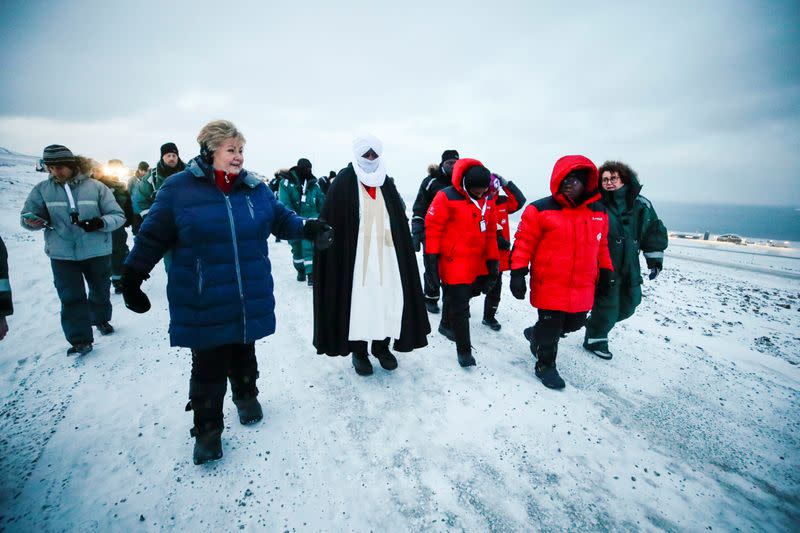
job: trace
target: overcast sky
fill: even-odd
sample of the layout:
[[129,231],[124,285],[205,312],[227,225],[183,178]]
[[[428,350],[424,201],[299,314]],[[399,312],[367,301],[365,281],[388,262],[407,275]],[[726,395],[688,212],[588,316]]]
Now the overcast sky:
[[156,162],[162,142],[176,141],[185,161],[197,154],[196,132],[211,119],[233,120],[246,136],[245,166],[266,175],[308,156],[317,174],[344,167],[350,158],[350,140],[358,131],[370,131],[384,140],[386,166],[406,196],[414,193],[430,162],[438,163],[443,149],[455,148],[518,183],[531,200],[546,195],[553,163],[564,154],[585,154],[599,165],[606,159],[622,159],[638,171],[649,199],[720,203],[800,205],[800,1],[757,2],[434,2],[306,2],[267,7],[268,2],[125,2],[0,0],[0,146],[38,156],[46,144],[58,143],[102,161],[116,156],[131,166],[143,159]]

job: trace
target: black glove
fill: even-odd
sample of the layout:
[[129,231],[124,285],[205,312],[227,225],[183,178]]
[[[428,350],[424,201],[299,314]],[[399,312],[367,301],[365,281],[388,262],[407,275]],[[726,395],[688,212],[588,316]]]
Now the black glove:
[[434,293],[438,293],[441,285],[439,274],[439,254],[426,254],[429,268],[425,272],[425,281],[428,286]]
[[501,230],[497,230],[497,241],[499,250],[506,251],[511,250],[511,242],[505,239],[503,235]]
[[511,271],[511,277],[510,288],[513,296],[518,299],[523,300],[525,297],[527,290],[527,286],[526,277],[528,273],[528,268],[519,268]]
[[424,231],[419,233],[411,233],[412,242],[415,252],[419,252],[422,248],[422,244],[424,243]]
[[77,222],[77,225],[87,232],[93,232],[98,230],[104,227],[104,222],[100,217],[95,217],[90,219]]
[[127,308],[137,313],[146,313],[151,307],[150,301],[144,292],[140,288],[143,281],[149,277],[149,275],[138,271],[127,266],[124,266],[121,280],[122,292],[124,301]]
[[608,269],[600,268],[599,277],[596,287],[596,294],[601,297],[606,297],[616,282],[616,277],[614,272]]
[[649,280],[654,280],[660,273],[663,268],[662,261],[655,259],[646,259],[647,266],[650,271],[649,277],[648,275]]
[[488,273],[484,286],[484,293],[487,294],[495,286],[499,279],[500,274],[499,269],[499,260],[489,260],[486,262]]
[[323,220],[319,219],[306,219],[303,226],[303,238],[305,239],[314,241],[316,248],[323,250],[327,249],[333,244],[334,236],[334,231],[332,227]]

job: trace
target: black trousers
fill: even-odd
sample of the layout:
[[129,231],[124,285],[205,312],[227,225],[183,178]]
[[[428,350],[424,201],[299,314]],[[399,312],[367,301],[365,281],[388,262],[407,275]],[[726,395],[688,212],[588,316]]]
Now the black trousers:
[[486,294],[484,301],[484,312],[483,319],[494,319],[501,299],[502,279],[502,272],[500,272],[497,282],[492,287]]
[[191,408],[194,412],[195,428],[200,431],[223,428],[223,405],[228,382],[230,378],[235,402],[239,394],[256,394],[255,383],[258,373],[258,369],[254,343],[223,345],[206,349],[192,349],[192,364],[189,395]]
[[474,284],[442,284],[443,297],[442,314],[442,318],[441,322],[444,327],[452,330],[456,341],[456,345],[457,353],[462,354],[471,353],[471,344],[469,324],[469,302],[472,297],[476,295]]
[[539,363],[545,365],[555,363],[559,339],[561,335],[579,330],[585,325],[588,312],[569,313],[561,311],[538,309],[538,320],[534,326],[534,338],[536,345],[536,355]]

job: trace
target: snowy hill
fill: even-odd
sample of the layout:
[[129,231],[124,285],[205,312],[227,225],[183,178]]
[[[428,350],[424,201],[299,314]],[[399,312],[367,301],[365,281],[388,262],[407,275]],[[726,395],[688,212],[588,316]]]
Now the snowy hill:
[[9,249],[16,312],[10,319],[11,332],[0,346],[0,531],[247,530],[335,531],[724,530],[793,530],[800,520],[800,280],[698,261],[684,247],[678,256],[668,254],[663,275],[644,286],[644,300],[636,315],[612,331],[613,360],[604,362],[581,349],[581,333],[562,340],[558,363],[568,387],[559,393],[545,389],[533,375],[533,363],[521,330],[535,321],[535,310],[509,295],[507,274],[498,318],[504,326],[497,334],[480,325],[482,299],[473,299],[471,323],[478,367],[465,371],[457,366],[454,345],[434,332],[426,349],[399,357],[400,369],[363,378],[354,374],[349,358],[317,356],[311,344],[311,291],[295,281],[287,243],[269,244],[276,286],[278,333],[257,343],[264,421],[252,427],[240,427],[229,397],[225,406],[224,459],[199,468],[191,463],[190,414],[182,411],[188,395],[190,353],[168,346],[164,269],[158,265],[144,286],[154,305],[147,315],[134,315],[113,295],[115,335],[96,338],[96,350],[82,358],[68,358],[59,322],[59,305],[41,235],[20,229],[17,216],[30,187],[45,176],[24,163],[0,167],[0,232]]

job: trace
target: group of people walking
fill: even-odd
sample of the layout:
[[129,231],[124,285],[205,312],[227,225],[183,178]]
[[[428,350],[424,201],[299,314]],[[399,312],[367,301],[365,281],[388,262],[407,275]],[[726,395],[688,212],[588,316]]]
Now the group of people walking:
[[[503,271],[510,271],[510,293],[538,308],[538,321],[523,333],[536,360],[535,374],[547,388],[565,387],[556,367],[558,339],[588,323],[584,346],[599,357],[611,359],[607,335],[615,323],[630,316],[641,299],[639,253],[643,250],[652,280],[661,271],[667,232],[641,191],[637,175],[625,164],[610,161],[599,169],[584,156],[565,156],[556,162],[550,182],[551,195],[527,205],[512,241],[508,217],[527,202],[519,187],[472,158],[461,158],[456,150],[445,150],[439,164],[430,166],[413,206],[410,227],[405,204],[384,165],[382,141],[369,134],[355,138],[347,167],[324,180],[314,178],[310,161],[302,157],[292,169],[276,172],[277,194],[244,168],[244,136],[232,122],[221,120],[207,123],[197,136],[200,154],[184,164],[172,142],[162,145],[160,160],[151,171],[140,166],[128,186],[131,209],[128,215],[109,187],[90,177],[91,169],[63,145],[47,146],[43,159],[51,177],[35,186],[22,208],[21,225],[28,230],[45,230],[45,250],[51,261],[69,354],[91,351],[92,326],[109,335],[112,234],[129,224],[137,237],[120,270],[119,285],[127,308],[142,314],[151,308],[142,286],[159,260],[166,260],[171,345],[191,348],[192,363],[187,410],[193,411],[194,461],[197,465],[222,457],[223,403],[229,381],[241,424],[253,424],[263,417],[256,384],[259,374],[254,342],[275,332],[275,302],[268,236],[289,240],[298,280],[313,286],[313,344],[319,354],[351,357],[356,374],[372,375],[371,354],[386,371],[398,368],[396,353],[426,347],[431,329],[428,315],[441,314],[438,332],[454,342],[458,362],[463,368],[476,365],[470,337],[469,302],[474,296],[485,295],[482,323],[495,332],[503,327],[497,319]],[[7,314],[4,288],[10,288],[0,261],[0,315]],[[415,251],[423,252],[424,290]]]

